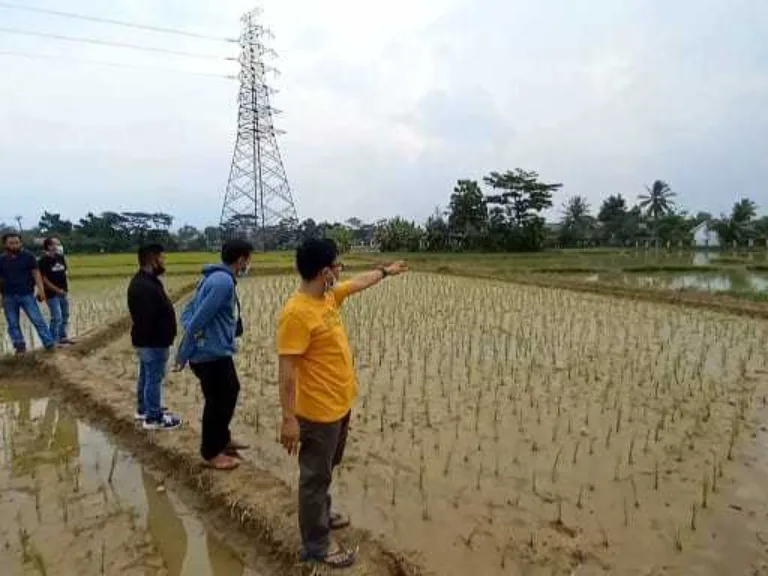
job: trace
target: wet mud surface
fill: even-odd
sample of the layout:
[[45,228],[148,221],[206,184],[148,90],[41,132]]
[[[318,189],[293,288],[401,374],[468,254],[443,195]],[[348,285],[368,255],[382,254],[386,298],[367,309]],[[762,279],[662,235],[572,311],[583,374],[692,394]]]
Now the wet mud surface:
[[249,565],[248,553],[236,549],[221,538],[190,501],[165,483],[163,474],[144,465],[97,427],[75,416],[32,381],[4,380],[0,392],[0,426],[2,433],[0,452],[0,562],[6,575],[47,574],[65,575],[110,574],[188,576],[265,576],[275,574]]

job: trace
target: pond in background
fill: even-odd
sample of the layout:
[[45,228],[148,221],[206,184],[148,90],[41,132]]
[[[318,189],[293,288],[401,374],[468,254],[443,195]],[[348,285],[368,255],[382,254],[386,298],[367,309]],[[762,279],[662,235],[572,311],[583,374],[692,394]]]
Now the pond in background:
[[726,272],[703,272],[699,273],[687,272],[667,272],[634,274],[636,273],[609,273],[589,275],[587,281],[615,284],[620,284],[634,287],[675,290],[698,290],[706,292],[725,292],[732,291],[752,293],[768,292],[768,274],[737,270]]

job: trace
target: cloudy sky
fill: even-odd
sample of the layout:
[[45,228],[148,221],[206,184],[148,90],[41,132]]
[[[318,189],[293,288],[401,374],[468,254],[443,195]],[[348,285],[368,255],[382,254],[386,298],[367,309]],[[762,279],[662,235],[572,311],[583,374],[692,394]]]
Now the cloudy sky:
[[[618,192],[633,200],[654,179],[667,179],[689,210],[725,211],[741,196],[751,197],[768,213],[768,2],[761,0],[393,0],[373,3],[355,0],[263,0],[264,18],[275,34],[273,45],[279,56],[274,105],[284,111],[278,125],[287,131],[280,143],[300,218],[340,220],[355,216],[369,220],[397,214],[420,221],[446,202],[457,178],[480,178],[489,171],[519,167],[538,170],[544,179],[565,183],[556,205],[577,194],[586,196],[596,209],[604,196]],[[152,33],[7,9],[6,2],[197,31],[216,36],[238,36],[240,14],[254,6],[251,0],[5,0],[0,3],[0,221],[20,214],[31,224],[44,208],[75,219],[88,210],[163,210],[177,215],[177,225],[218,223],[235,135],[237,84],[231,80],[188,73],[236,74],[237,64],[225,60],[188,58],[23,36],[2,30],[30,30],[189,51],[217,57],[237,56],[237,45]],[[164,69],[142,70],[83,64],[82,59]],[[32,59],[19,54],[51,57]]]

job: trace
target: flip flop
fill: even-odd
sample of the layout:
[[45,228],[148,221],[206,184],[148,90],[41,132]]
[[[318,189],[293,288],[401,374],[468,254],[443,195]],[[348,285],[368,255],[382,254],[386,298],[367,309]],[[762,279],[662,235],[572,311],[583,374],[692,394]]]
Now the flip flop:
[[341,569],[348,568],[354,565],[357,559],[357,547],[353,550],[347,550],[337,547],[333,550],[328,552],[322,556],[314,556],[302,551],[299,559],[300,563],[321,564],[329,567],[333,569]]

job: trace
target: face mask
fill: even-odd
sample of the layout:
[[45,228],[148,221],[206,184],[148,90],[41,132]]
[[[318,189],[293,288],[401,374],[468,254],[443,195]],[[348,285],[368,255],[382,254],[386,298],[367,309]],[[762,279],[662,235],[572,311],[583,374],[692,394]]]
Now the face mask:
[[337,279],[333,273],[329,271],[325,276],[325,290],[326,292],[331,290],[335,287],[337,283]]
[[250,272],[251,264],[249,263],[243,268],[241,267],[238,272],[238,277],[243,277],[248,276],[249,272]]
[[56,245],[54,252],[59,255],[64,255],[64,247],[61,245],[57,246]]

